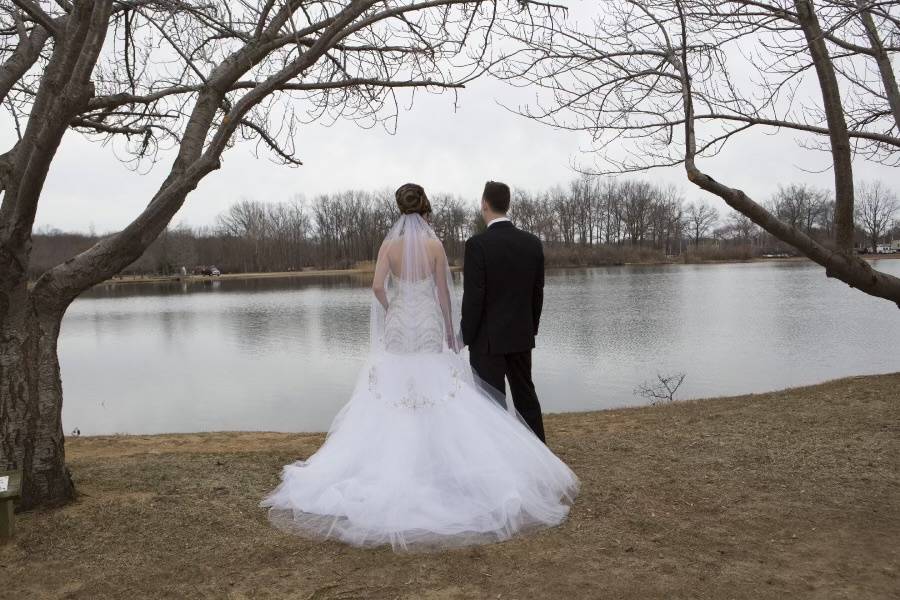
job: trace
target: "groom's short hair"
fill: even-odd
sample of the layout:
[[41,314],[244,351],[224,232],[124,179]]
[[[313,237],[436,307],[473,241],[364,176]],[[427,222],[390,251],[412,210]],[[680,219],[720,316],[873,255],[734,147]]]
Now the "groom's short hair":
[[493,181],[488,181],[485,185],[483,194],[483,198],[493,212],[504,214],[508,212],[510,204],[510,188],[505,183]]

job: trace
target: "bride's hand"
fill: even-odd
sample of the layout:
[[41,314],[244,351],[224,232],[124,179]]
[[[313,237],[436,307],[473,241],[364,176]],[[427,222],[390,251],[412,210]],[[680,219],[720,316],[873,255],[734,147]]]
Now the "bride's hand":
[[446,337],[447,346],[455,353],[459,353],[461,348],[458,341],[456,334],[453,332],[448,330]]

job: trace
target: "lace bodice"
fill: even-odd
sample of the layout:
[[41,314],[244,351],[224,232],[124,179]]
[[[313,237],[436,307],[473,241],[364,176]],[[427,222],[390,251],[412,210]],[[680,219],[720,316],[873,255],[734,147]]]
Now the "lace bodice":
[[415,282],[403,281],[394,278],[385,319],[384,340],[385,348],[388,352],[400,354],[425,353],[439,353],[443,351],[444,339],[444,328],[442,315],[437,299],[433,277],[429,277]]

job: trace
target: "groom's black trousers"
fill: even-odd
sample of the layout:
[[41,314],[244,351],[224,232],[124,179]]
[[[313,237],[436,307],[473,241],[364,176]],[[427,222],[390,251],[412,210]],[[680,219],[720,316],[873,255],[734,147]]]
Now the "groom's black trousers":
[[506,354],[481,354],[470,351],[470,363],[477,375],[487,383],[505,395],[505,379],[509,380],[511,394],[515,408],[539,439],[545,442],[545,437],[541,409],[532,379],[532,368],[531,351]]

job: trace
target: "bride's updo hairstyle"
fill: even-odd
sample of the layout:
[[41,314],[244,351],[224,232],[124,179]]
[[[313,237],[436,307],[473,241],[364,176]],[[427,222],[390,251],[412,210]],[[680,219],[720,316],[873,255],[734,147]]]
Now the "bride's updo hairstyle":
[[430,203],[423,187],[417,184],[411,183],[407,183],[396,190],[395,195],[396,202],[399,209],[402,214],[414,214],[427,215],[432,213],[432,209]]

